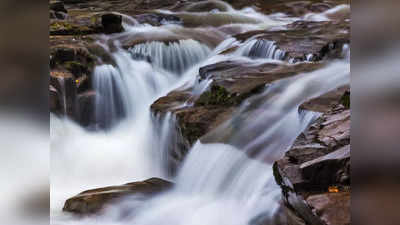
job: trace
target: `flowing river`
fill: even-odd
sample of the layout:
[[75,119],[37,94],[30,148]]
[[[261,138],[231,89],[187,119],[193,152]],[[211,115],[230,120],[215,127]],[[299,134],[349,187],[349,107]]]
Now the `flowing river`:
[[[130,23],[124,23],[125,33],[99,36],[98,43],[108,51],[115,63],[97,66],[94,71],[93,87],[99,95],[96,99],[95,116],[96,123],[91,125],[91,129],[83,128],[66,117],[62,118],[51,115],[51,225],[83,224],[192,225],[230,225],[257,224],[257,220],[272,221],[279,207],[280,189],[275,183],[272,172],[272,161],[279,159],[295,140],[321,114],[304,110],[299,110],[299,106],[306,101],[348,84],[350,80],[349,56],[325,64],[322,68],[315,71],[276,81],[266,87],[261,93],[246,100],[234,114],[232,118],[220,126],[192,147],[178,171],[173,176],[169,171],[169,159],[167,146],[174,145],[175,119],[173,114],[155,115],[149,107],[159,98],[178,88],[191,88],[193,96],[198,96],[208,88],[209,81],[198,82],[199,68],[222,61],[237,60],[250,64],[259,64],[268,62],[288,64],[281,59],[284,53],[271,43],[251,40],[241,44],[229,34],[219,32],[208,26],[190,28],[167,21],[161,27],[139,24],[133,19],[125,16]],[[137,201],[134,197],[123,200],[100,216],[87,218],[76,218],[61,211],[65,200],[85,190],[147,179],[151,177],[159,177],[176,183],[172,190],[145,201]],[[300,19],[281,15],[266,16],[251,9],[235,10],[226,3],[221,3],[221,9],[206,14],[202,13],[181,12],[184,17],[197,23],[212,23],[241,32],[260,29],[273,29]],[[168,44],[161,41],[148,41],[126,49],[121,46],[121,40],[138,37],[152,38],[156,36],[170,38],[171,34],[183,37],[178,41]],[[331,11],[317,15],[306,15],[309,20],[327,20],[326,14],[333,13]],[[236,46],[227,54],[219,53]],[[121,216],[127,211],[135,211],[130,215]],[[349,49],[344,49],[344,54],[349,54]]]

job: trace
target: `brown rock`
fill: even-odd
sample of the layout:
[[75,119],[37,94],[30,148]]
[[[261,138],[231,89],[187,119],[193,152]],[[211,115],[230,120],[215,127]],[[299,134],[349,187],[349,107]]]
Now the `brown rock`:
[[[284,158],[275,162],[273,169],[276,182],[281,186],[284,202],[293,213],[298,216],[307,224],[323,225],[334,224],[339,225],[350,224],[350,147],[350,136],[346,135],[350,132],[350,111],[341,104],[337,104],[333,109],[326,113],[310,127],[310,129],[298,137],[293,147],[286,153]],[[293,215],[288,214],[288,222],[295,224],[304,224],[302,221],[292,220]],[[334,141],[320,141],[327,137],[321,134],[329,134]]]
[[172,183],[158,178],[152,178],[147,180],[139,182],[128,183],[123,185],[117,186],[113,186],[85,191],[67,200],[65,203],[63,210],[64,211],[70,212],[82,215],[88,215],[96,213],[100,213],[102,209],[113,202],[123,197],[132,196],[130,195],[139,194],[150,197],[149,196],[157,194],[163,191],[167,190],[172,187]]
[[312,211],[314,215],[318,216],[322,220],[324,224],[329,225],[350,225],[351,223],[350,192],[341,192],[339,193],[327,193],[309,196],[306,200]]

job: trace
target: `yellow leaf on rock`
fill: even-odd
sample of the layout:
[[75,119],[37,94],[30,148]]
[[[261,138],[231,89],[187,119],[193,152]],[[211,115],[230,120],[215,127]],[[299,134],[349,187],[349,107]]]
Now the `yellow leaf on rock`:
[[339,192],[339,188],[335,186],[330,186],[328,189],[329,192],[332,193],[338,193]]

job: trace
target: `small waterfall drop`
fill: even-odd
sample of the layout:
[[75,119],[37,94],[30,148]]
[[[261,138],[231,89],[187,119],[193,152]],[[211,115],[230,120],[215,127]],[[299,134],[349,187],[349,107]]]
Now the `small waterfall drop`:
[[244,44],[243,48],[242,46],[243,51],[243,55],[246,56],[253,58],[266,58],[271,59],[282,60],[286,57],[286,52],[282,50],[279,49],[275,43],[276,42],[260,39],[262,40],[252,40]]
[[211,51],[209,47],[198,42],[190,39],[186,40],[181,40],[177,42],[164,43],[162,42],[152,42],[140,44],[134,46],[129,50],[134,54],[138,54],[149,57],[153,65],[155,65],[158,67],[177,74],[180,74],[195,64],[206,58]]

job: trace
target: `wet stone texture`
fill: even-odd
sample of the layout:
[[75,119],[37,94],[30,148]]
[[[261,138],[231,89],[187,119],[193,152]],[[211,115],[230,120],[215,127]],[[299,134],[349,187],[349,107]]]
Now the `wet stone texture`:
[[83,215],[87,215],[99,213],[107,206],[117,201],[123,197],[127,197],[135,195],[139,195],[145,198],[162,192],[167,190],[172,187],[173,183],[157,178],[152,178],[147,180],[139,182],[128,183],[123,185],[106,187],[90,190],[85,191],[71,198],[66,201],[64,206],[63,211],[70,212],[76,214]]
[[[274,163],[274,174],[276,181],[281,187],[284,201],[288,211],[291,211],[308,224],[333,225],[345,225],[350,224],[350,110],[345,107],[344,104],[338,104],[333,109],[326,113],[303,134],[299,136],[294,145],[285,155],[282,159]],[[291,224],[305,224],[298,222],[294,222]]]
[[[259,65],[253,65],[237,61],[226,61],[200,68],[199,73],[199,79],[202,80],[212,79],[209,88],[199,96],[193,96],[190,90],[176,90],[157,100],[151,107],[152,111],[157,114],[163,114],[170,112],[177,118],[177,125],[176,129],[181,137],[177,147],[180,149],[168,150],[171,152],[182,152],[175,160],[181,162],[189,149],[195,142],[205,135],[210,133],[218,126],[229,119],[244,100],[250,97],[260,93],[264,90],[265,85],[280,79],[286,78],[297,75],[304,72],[310,72],[322,67],[317,63],[302,63],[293,65],[287,64],[279,64],[267,63]],[[337,105],[344,94],[350,88],[344,87],[328,93],[316,99],[313,99],[301,106],[304,109],[310,110],[319,109],[316,111],[325,112],[330,110],[333,105]]]

